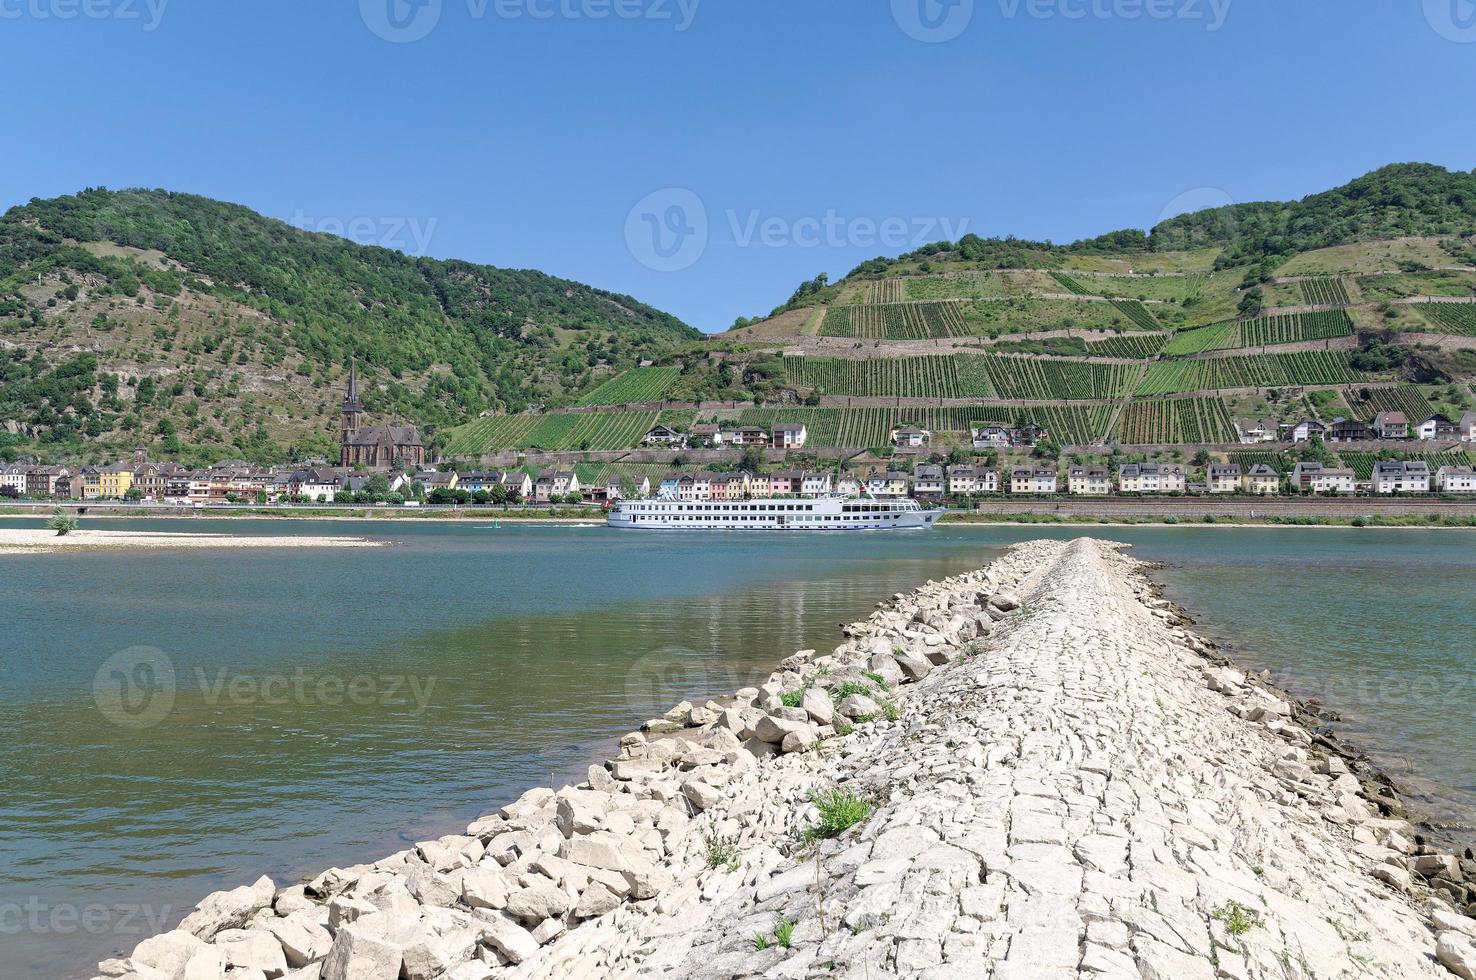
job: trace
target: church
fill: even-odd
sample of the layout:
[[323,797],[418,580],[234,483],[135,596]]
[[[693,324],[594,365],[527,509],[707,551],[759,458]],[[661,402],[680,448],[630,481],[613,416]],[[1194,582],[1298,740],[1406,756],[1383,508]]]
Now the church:
[[426,460],[426,453],[417,428],[412,426],[363,427],[365,411],[359,393],[356,364],[351,367],[346,395],[341,412],[340,447],[340,466],[349,468],[360,466],[372,469],[387,470],[392,469],[409,470],[422,466]]

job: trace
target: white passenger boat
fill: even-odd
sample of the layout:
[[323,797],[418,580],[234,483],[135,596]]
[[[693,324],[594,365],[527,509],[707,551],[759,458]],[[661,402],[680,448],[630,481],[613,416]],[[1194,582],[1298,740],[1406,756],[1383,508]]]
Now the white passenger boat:
[[682,529],[784,530],[822,531],[847,530],[917,529],[933,527],[945,512],[941,509],[926,509],[912,499],[875,499],[828,497],[809,499],[774,499],[719,501],[688,501],[659,499],[618,501],[610,511],[606,523],[615,528],[651,530]]

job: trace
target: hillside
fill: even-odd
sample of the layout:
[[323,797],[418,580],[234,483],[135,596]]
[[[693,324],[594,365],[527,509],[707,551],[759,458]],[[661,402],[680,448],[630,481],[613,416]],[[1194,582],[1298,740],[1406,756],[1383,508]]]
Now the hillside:
[[700,336],[677,319],[624,296],[534,272],[412,257],[329,235],[308,233],[238,206],[168,191],[92,191],[15,208],[0,219],[0,437],[7,451],[97,457],[144,442],[167,454],[212,458],[242,456],[263,462],[331,452],[340,391],[351,359],[357,358],[370,413],[412,419],[432,432],[482,412],[570,402],[615,372]]
[[822,276],[803,284],[770,317],[740,324],[709,342],[706,359],[675,358],[667,386],[636,398],[604,398],[601,412],[488,418],[456,430],[449,449],[463,455],[525,450],[628,450],[657,421],[680,428],[704,421],[751,425],[804,420],[811,430],[807,451],[884,450],[895,427],[912,422],[932,431],[935,450],[968,447],[971,423],[1034,421],[1075,458],[1105,455],[1113,446],[1151,455],[1236,444],[1235,418],[1363,420],[1395,407],[1412,416],[1440,410],[1456,418],[1476,405],[1476,244],[1476,176],[1412,163],[1385,168],[1343,187],[1296,202],[1249,204],[1174,218],[1149,231],[1122,231],[1067,245],[973,236],[863,263],[837,283]]

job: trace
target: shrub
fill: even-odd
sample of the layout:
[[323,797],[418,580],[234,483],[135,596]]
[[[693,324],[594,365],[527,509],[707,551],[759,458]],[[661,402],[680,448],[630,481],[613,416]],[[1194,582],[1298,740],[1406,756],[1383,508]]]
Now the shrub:
[[850,791],[834,789],[825,791],[812,791],[809,798],[819,812],[820,824],[806,835],[814,839],[827,839],[834,838],[867,818],[873,809],[871,803]]
[[77,518],[60,510],[56,510],[48,522],[48,527],[59,536],[64,536],[77,528]]

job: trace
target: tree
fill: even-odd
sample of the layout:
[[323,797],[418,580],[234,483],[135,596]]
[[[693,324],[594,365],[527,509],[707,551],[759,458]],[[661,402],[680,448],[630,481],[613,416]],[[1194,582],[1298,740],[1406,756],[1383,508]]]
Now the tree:
[[124,494],[125,501],[139,501],[143,499],[144,495],[142,490],[137,487],[130,487]]
[[65,536],[77,528],[77,518],[68,514],[60,509],[56,509],[48,522],[48,527],[59,536]]

